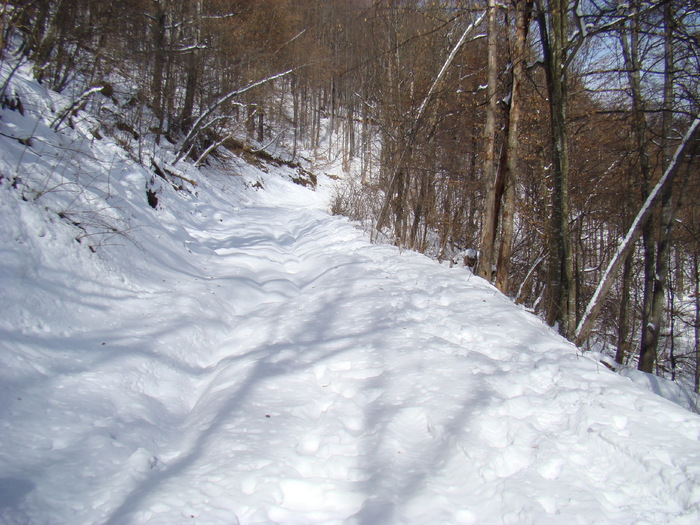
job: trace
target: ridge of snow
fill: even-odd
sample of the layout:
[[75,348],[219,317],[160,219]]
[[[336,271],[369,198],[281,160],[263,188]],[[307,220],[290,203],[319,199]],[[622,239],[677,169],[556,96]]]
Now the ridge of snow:
[[[446,268],[423,256],[371,243],[349,221],[326,214],[323,196],[289,182],[289,168],[271,166],[266,173],[234,157],[200,170],[178,165],[198,186],[182,192],[160,182],[158,210],[150,209],[144,193],[153,176],[108,139],[95,139],[85,114],[58,134],[48,127],[42,113],[67,104],[20,73],[11,81],[27,108],[24,116],[9,110],[0,111],[0,305],[0,523],[162,524],[477,523],[697,523],[700,519],[700,418],[601,366],[465,269]],[[6,137],[35,136],[32,147]],[[172,152],[157,149],[158,160],[172,158]],[[19,188],[11,187],[12,175],[20,175]]]

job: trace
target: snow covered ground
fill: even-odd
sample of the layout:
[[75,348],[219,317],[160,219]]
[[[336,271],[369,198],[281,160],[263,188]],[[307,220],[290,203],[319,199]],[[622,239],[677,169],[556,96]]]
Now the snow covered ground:
[[[0,118],[0,524],[399,524],[593,524],[695,524],[700,522],[700,417],[588,358],[532,316],[464,269],[444,267],[420,255],[371,244],[349,221],[327,215],[324,194],[290,183],[291,168],[266,166],[267,173],[234,157],[215,168],[177,167],[198,185],[178,192],[141,167],[109,140],[95,137],[88,116],[56,134],[38,115],[62,103],[19,74],[11,86],[24,99],[25,115],[6,109]],[[157,211],[147,205],[145,187],[160,187]]]

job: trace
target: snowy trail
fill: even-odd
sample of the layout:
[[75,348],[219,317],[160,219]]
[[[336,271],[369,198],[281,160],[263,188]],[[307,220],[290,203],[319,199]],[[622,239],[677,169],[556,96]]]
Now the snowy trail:
[[[589,361],[535,318],[462,269],[449,269],[418,255],[368,243],[349,223],[322,212],[310,191],[242,166],[240,180],[211,176],[194,199],[176,195],[158,213],[136,205],[131,213],[152,225],[137,234],[141,250],[130,244],[114,252],[112,275],[76,245],[64,248],[58,231],[3,230],[3,301],[15,305],[1,321],[3,354],[0,467],[0,523],[170,524],[453,523],[696,523],[700,516],[700,418]],[[39,224],[38,211],[5,196],[5,203],[29,225]],[[262,177],[266,191],[243,190]]]
[[[180,162],[186,190],[177,192],[114,143],[98,118],[82,111],[58,132],[50,126],[57,108],[70,107],[72,101],[35,83],[30,64],[13,71],[6,60],[0,68],[9,90],[24,101],[25,112],[0,109],[0,519],[1,525],[282,524],[692,524],[700,523],[700,418],[597,364],[465,269],[448,269],[422,256],[370,244],[352,224],[324,213],[328,198],[289,182],[300,175],[289,166],[249,165],[234,157],[199,170]],[[174,158],[165,140],[160,148],[145,139],[137,151],[165,165]],[[92,109],[120,116],[119,101],[96,95]],[[159,208],[149,208],[144,189],[158,190]]]

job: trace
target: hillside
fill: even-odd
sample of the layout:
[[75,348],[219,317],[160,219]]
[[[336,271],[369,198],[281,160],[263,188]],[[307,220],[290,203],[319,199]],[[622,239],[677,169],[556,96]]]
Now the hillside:
[[584,355],[540,321],[463,268],[448,268],[421,255],[371,243],[349,221],[327,214],[329,180],[319,173],[319,191],[292,182],[301,174],[292,166],[263,162],[253,165],[230,153],[197,170],[185,161],[172,166],[173,152],[165,141],[140,160],[117,143],[95,116],[81,110],[69,125],[50,126],[70,101],[31,82],[28,71],[19,70],[10,84],[23,109],[7,107],[0,114],[0,360],[0,521],[4,524],[350,523],[365,524],[624,523],[694,524],[700,520],[700,417]]

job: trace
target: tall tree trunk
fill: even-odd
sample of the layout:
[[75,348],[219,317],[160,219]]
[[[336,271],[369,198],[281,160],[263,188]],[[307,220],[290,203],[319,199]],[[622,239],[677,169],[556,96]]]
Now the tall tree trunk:
[[[673,199],[673,188],[669,185],[665,190],[661,198],[660,221],[657,233],[656,243],[651,245],[650,249],[655,251],[653,261],[649,261],[649,265],[653,265],[653,270],[648,277],[651,286],[649,307],[644,309],[649,317],[644,320],[642,344],[640,349],[639,370],[652,373],[658,350],[659,336],[663,320],[666,291],[670,242],[670,231],[672,227],[674,214]],[[664,65],[665,69],[661,144],[663,169],[666,170],[671,160],[670,137],[672,120],[673,92],[673,71],[674,67],[673,44],[673,19],[672,6],[669,1],[664,7]]]
[[[641,78],[640,72],[641,66],[639,51],[639,20],[637,3],[633,2],[630,6],[630,22],[629,27],[624,29],[620,36],[621,40],[623,55],[632,97],[632,110],[633,134],[637,159],[642,178],[642,190],[644,199],[648,196],[651,182],[651,171],[646,143],[647,127],[645,113],[645,103],[642,95]],[[642,324],[640,348],[640,356],[644,354],[651,355],[654,336],[654,331],[651,317],[653,298],[656,249],[654,241],[656,236],[656,229],[654,221],[647,221],[642,230],[642,235],[644,254],[644,281],[642,315]],[[645,359],[644,369],[651,371],[649,363]]]
[[567,27],[568,21],[568,0],[550,0],[544,9],[544,0],[539,0],[540,10],[538,17],[538,22],[543,50],[544,63],[549,101],[552,153],[552,212],[550,224],[548,277],[548,288],[546,311],[547,322],[551,325],[558,324],[560,333],[569,338],[572,334],[575,321],[575,288],[573,280],[573,263],[569,229],[569,204],[568,199],[569,179],[568,142],[566,125],[567,105],[567,85],[566,74],[568,39]]
[[623,365],[627,357],[629,344],[629,333],[630,321],[629,317],[630,309],[630,289],[632,273],[632,265],[634,257],[634,253],[630,251],[625,258],[622,271],[621,281],[621,292],[619,308],[617,349],[616,350],[615,360],[618,364]]
[[694,328],[695,350],[695,392],[700,394],[700,256],[697,251],[694,253],[693,262],[694,281],[695,305],[695,324]]
[[190,3],[194,12],[193,16],[191,32],[193,49],[190,50],[186,59],[186,72],[185,91],[182,109],[179,117],[178,128],[185,133],[191,126],[193,122],[193,115],[195,96],[199,81],[200,74],[201,54],[198,48],[201,42],[201,28],[202,6],[201,0],[191,0]]
[[508,292],[514,223],[515,201],[515,188],[518,176],[519,146],[518,136],[521,100],[521,86],[524,72],[526,44],[530,16],[531,0],[517,0],[515,6],[516,11],[515,28],[515,36],[512,63],[513,61],[511,92],[508,119],[506,146],[505,190],[501,224],[501,239],[498,255],[496,282],[497,288],[504,293]]
[[423,215],[428,211],[428,186],[433,183],[428,177],[427,173],[424,172],[419,178],[418,182],[419,186],[419,193],[414,208],[414,214],[410,234],[409,248],[415,250],[420,251],[419,242],[419,230],[420,224],[423,219]]
[[153,99],[153,111],[159,122],[156,142],[159,142],[163,127],[165,114],[164,103],[164,77],[166,62],[166,7],[164,4],[165,0],[153,0],[155,10],[152,21],[153,57],[153,72],[151,82],[151,92]]
[[[630,292],[633,275],[633,265],[635,256],[634,251],[629,251],[624,260],[621,278],[619,309],[617,346],[615,360],[619,365],[624,365],[629,353],[631,346],[629,339],[631,325],[630,314]],[[632,203],[630,199],[624,201],[624,207],[625,227],[629,227],[633,218]],[[630,170],[627,179],[627,185],[625,190],[628,195],[631,195],[634,184],[634,178]]]
[[[44,75],[49,64],[50,57],[56,43],[59,33],[59,26],[63,17],[62,5],[64,0],[59,0],[56,4],[50,17],[47,28],[42,37],[32,56],[34,63],[34,76],[38,82],[42,82]],[[42,15],[45,16],[47,12],[42,11]]]
[[495,144],[496,130],[495,121],[497,106],[496,88],[497,84],[497,47],[496,0],[488,0],[488,21],[487,66],[487,100],[486,121],[484,131],[485,146],[484,151],[483,178],[486,187],[479,257],[476,271],[477,275],[490,281],[492,276],[492,270],[494,255],[494,243],[496,232],[496,223],[498,218],[496,210],[498,201],[496,193]]
[[2,0],[0,7],[0,60],[4,55],[7,39],[6,37],[9,35],[9,30],[12,24],[9,20],[8,11],[8,6],[9,0]]
[[495,284],[498,289],[505,294],[508,294],[509,281],[510,263],[514,231],[515,195],[515,187],[516,181],[510,175],[506,181],[505,191],[503,197],[503,204],[501,210],[501,234],[498,252],[496,279]]
[[187,131],[192,124],[192,120],[196,90],[198,83],[200,58],[195,50],[192,50],[187,58],[187,69],[185,87],[185,92],[182,109],[179,120],[178,127],[181,131]]

